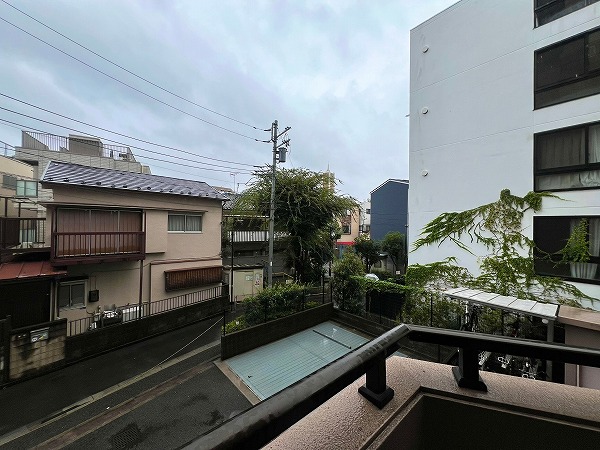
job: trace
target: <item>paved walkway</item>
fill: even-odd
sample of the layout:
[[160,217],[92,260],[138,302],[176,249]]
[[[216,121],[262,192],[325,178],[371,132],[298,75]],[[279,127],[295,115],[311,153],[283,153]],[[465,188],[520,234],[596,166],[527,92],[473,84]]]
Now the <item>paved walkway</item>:
[[[54,438],[62,430],[76,430],[80,439],[87,435],[89,440],[95,430],[106,425],[99,416],[106,418],[106,412],[118,406],[120,411],[129,413],[142,406],[157,409],[157,424],[166,422],[156,403],[150,403],[159,399],[164,403],[167,396],[161,395],[181,385],[188,388],[187,394],[198,393],[198,386],[210,386],[210,390],[220,394],[210,401],[204,401],[200,398],[191,403],[207,429],[227,418],[233,411],[246,409],[250,404],[212,362],[220,353],[219,341],[222,321],[216,318],[196,324],[74,364],[46,375],[4,388],[0,393],[0,445],[7,444],[13,448],[27,448]],[[218,403],[229,397],[230,403],[223,412]],[[76,435],[71,434],[68,442],[72,442]],[[131,409],[131,401],[137,402],[135,408]],[[211,419],[212,411],[216,411],[215,420]],[[198,427],[194,427],[194,433],[198,433]],[[114,416],[110,422],[117,423]],[[159,436],[165,430],[158,430]],[[153,445],[147,448],[160,448]],[[204,397],[209,400],[206,391]],[[207,412],[205,408],[214,408]]]

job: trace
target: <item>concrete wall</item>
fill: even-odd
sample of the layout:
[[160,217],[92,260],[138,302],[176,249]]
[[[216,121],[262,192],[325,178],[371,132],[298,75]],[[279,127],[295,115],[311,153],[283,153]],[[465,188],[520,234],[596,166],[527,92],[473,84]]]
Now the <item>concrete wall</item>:
[[[64,365],[65,351],[65,345],[67,330],[67,323],[65,319],[12,330],[10,334],[10,364],[9,377],[11,381],[30,376]],[[42,330],[47,331],[37,341],[35,330]]]
[[[522,196],[533,189],[533,133],[600,120],[600,94],[537,110],[533,109],[534,51],[589,29],[600,26],[600,6],[592,5],[538,28],[534,28],[533,3],[520,0],[492,2],[483,0],[463,0],[411,30],[410,97],[410,140],[409,245],[415,241],[425,225],[443,212],[460,211],[498,200],[501,189],[510,189],[512,193]],[[561,192],[559,196],[567,201],[549,199],[544,201],[543,215],[600,214],[599,190]],[[460,264],[474,272],[478,272],[477,257],[485,254],[483,248],[473,248],[475,256],[459,250],[455,245],[430,246],[409,254],[409,262],[422,264],[441,260],[449,256],[457,256]],[[576,282],[577,287],[593,297],[600,297],[600,286]],[[528,214],[524,221],[525,233],[532,238],[532,215]]]
[[68,362],[100,353],[177,328],[197,322],[201,320],[222,315],[225,310],[229,311],[229,304],[228,297],[221,297],[216,299],[203,302],[184,308],[174,310],[158,315],[148,317],[118,325],[111,326],[70,337],[66,341],[66,348],[65,357]]
[[[565,344],[590,348],[600,349],[600,312],[586,310],[565,306],[560,306],[558,313],[558,322],[564,324],[565,330]],[[590,388],[600,389],[600,368],[569,364],[565,364],[565,384]]]
[[328,320],[331,316],[333,312],[333,303],[327,303],[327,304],[285,317],[229,334],[221,337],[221,359],[223,360],[286,337]]

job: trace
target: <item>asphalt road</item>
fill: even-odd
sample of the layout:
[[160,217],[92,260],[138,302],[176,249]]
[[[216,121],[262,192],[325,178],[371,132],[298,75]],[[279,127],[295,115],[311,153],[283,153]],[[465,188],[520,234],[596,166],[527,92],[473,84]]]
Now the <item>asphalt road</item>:
[[220,322],[214,319],[177,330],[73,365],[47,375],[10,386],[0,392],[0,447],[5,448],[96,448],[100,449],[131,448],[177,448],[236,414],[250,407],[250,403],[214,364],[219,352]]

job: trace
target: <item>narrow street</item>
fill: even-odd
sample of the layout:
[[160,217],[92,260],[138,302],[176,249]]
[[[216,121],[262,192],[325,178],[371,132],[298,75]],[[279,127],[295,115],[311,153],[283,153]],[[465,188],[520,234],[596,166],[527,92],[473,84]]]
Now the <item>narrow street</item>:
[[214,364],[219,354],[220,321],[211,319],[73,365],[47,375],[10,386],[0,391],[0,447],[5,448],[132,448],[176,448],[252,405]]

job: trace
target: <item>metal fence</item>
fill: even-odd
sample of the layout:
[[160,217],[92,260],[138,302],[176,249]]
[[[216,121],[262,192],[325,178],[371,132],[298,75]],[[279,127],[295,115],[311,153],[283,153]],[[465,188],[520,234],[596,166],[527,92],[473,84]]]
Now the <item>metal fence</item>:
[[90,331],[112,325],[120,324],[182,308],[205,301],[228,296],[228,285],[220,285],[191,293],[176,296],[152,302],[146,302],[141,304],[129,304],[122,306],[114,306],[103,311],[99,311],[88,317],[80,319],[69,321],[68,326],[68,336],[73,336]]

